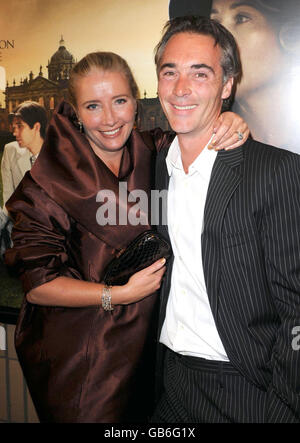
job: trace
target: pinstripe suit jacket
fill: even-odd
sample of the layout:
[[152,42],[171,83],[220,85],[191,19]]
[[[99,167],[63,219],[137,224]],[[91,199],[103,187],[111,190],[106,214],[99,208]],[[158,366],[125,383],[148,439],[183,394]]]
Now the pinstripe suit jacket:
[[[299,339],[294,335],[300,328],[300,156],[249,139],[243,146],[232,151],[222,151],[218,153],[212,172],[206,200],[202,241],[203,264],[208,296],[218,331],[231,363],[249,380],[266,392],[268,406],[267,417],[270,422],[300,421],[300,360]],[[166,166],[168,148],[160,151],[157,158],[156,171],[156,189],[168,189],[169,178]],[[172,265],[171,260],[162,288],[159,327],[159,334],[164,320],[171,279]],[[168,238],[168,227],[160,224],[159,231]],[[197,196],[188,196],[195,199],[197,205]]]

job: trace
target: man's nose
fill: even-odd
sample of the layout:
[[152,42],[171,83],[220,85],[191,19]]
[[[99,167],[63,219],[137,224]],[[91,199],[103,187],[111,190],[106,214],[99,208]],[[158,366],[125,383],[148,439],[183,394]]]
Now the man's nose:
[[188,78],[185,77],[187,76],[179,76],[175,83],[173,91],[176,96],[181,97],[187,95],[189,95],[191,92],[190,84]]

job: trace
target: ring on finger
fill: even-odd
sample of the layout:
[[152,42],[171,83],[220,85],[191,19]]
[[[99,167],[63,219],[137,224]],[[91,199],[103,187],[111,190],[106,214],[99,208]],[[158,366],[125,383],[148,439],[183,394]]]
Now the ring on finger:
[[238,139],[240,142],[243,138],[243,134],[239,131],[237,131]]

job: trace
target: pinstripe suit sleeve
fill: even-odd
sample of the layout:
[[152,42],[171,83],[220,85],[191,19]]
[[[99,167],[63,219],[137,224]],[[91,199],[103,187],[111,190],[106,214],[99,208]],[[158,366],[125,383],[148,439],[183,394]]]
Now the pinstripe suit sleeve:
[[268,406],[268,422],[300,421],[300,350],[293,349],[292,343],[294,338],[293,329],[300,326],[300,156],[295,155],[282,155],[282,159],[270,185],[262,229],[262,238],[265,254],[266,271],[272,295],[279,317],[280,325],[274,345],[271,360],[273,372],[273,379],[268,392],[269,399]]

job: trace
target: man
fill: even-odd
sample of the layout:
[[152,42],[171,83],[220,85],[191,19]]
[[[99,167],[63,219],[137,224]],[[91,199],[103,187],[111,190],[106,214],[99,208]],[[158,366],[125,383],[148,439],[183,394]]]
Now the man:
[[25,174],[31,167],[38,155],[42,146],[44,140],[47,122],[47,116],[45,108],[35,102],[27,101],[19,105],[12,117],[12,129],[17,141],[9,143],[5,146],[1,164],[1,171],[3,186],[3,201],[4,211],[6,211],[5,204],[17,187],[19,183]]
[[169,0],[169,13],[170,19],[177,16],[196,15],[208,16],[224,25],[234,36],[238,44],[243,66],[243,77],[237,88],[232,108],[247,121],[253,137],[257,140],[300,154],[300,130],[299,121],[294,110],[298,108],[299,95],[297,94],[296,73],[299,69],[299,46],[300,42],[298,28],[294,23],[299,23],[300,17],[300,2],[296,0],[252,0],[245,1],[236,0]]
[[[30,151],[26,148],[21,148],[17,141],[13,141],[4,145],[4,149],[1,164],[1,173],[3,189],[3,208],[5,213],[7,213],[5,206],[5,204],[14,191],[25,174],[31,167],[30,158]],[[13,132],[13,125],[14,113],[8,115],[9,124],[11,132]]]
[[11,246],[10,236],[12,227],[12,222],[8,216],[5,204],[17,187],[27,171],[30,170],[40,151],[44,141],[47,123],[47,116],[45,108],[36,102],[30,101],[26,101],[19,105],[12,117],[12,124],[13,134],[16,138],[16,142],[12,142],[6,145],[4,151],[1,163],[1,171],[3,187],[3,209],[0,207],[0,256],[2,257],[6,249]]
[[20,147],[26,147],[31,153],[31,165],[33,165],[38,156],[43,144],[45,138],[47,123],[47,116],[45,108],[36,102],[31,101],[27,101],[19,105],[15,112],[15,115],[13,121],[13,133]]
[[223,100],[228,98],[241,71],[236,44],[231,34],[221,25],[207,18],[195,17],[182,17],[171,20],[156,50],[159,98],[170,125],[177,135],[168,150],[162,150],[158,155],[156,168],[157,186],[160,190],[168,189],[168,226],[159,225],[160,232],[170,239],[174,254],[162,287],[159,329],[160,350],[164,361],[163,375],[164,381],[163,391],[152,422],[300,422],[299,388],[300,384],[300,353],[294,339],[300,325],[300,201],[300,160],[297,155],[250,140],[237,150],[216,152],[207,149],[213,130],[214,123],[220,112]]

